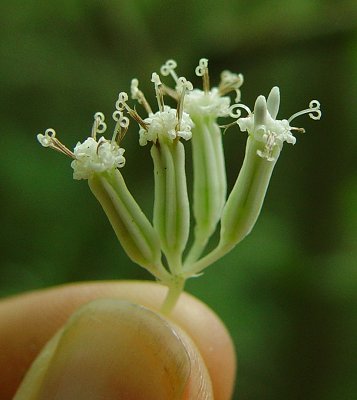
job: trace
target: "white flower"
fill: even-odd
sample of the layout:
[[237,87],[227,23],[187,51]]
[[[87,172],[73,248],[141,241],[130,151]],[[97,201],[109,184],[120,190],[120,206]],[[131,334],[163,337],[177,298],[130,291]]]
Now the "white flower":
[[230,99],[228,96],[221,97],[221,95],[218,88],[212,88],[207,94],[202,90],[198,89],[194,89],[186,95],[184,103],[184,109],[189,113],[193,115],[203,115],[205,116],[210,115],[214,117],[223,117],[229,115]]
[[140,137],[139,142],[142,146],[146,145],[148,141],[156,142],[160,138],[164,139],[166,138],[172,141],[178,137],[182,137],[183,139],[188,140],[192,137],[191,129],[194,125],[192,120],[186,112],[183,112],[178,128],[177,111],[168,106],[164,106],[163,110],[150,115],[147,119],[143,119],[147,129],[141,127],[139,133]]
[[98,173],[123,167],[125,163],[125,158],[123,157],[124,149],[119,147],[116,142],[109,141],[102,137],[97,141],[92,137],[88,137],[83,143],[78,142],[74,149],[75,160],[70,164],[74,171],[73,178],[78,180],[90,178],[94,173]]
[[[242,131],[246,131],[253,136],[256,141],[261,142],[264,146],[263,150],[258,150],[257,153],[260,157],[265,158],[269,161],[274,161],[282,148],[284,142],[295,144],[296,140],[292,133],[293,130],[304,131],[303,129],[290,126],[290,122],[298,116],[307,113],[313,119],[320,119],[321,115],[320,106],[319,102],[315,100],[311,101],[308,109],[299,112],[293,115],[288,119],[280,120],[276,119],[278,113],[280,102],[280,93],[278,87],[273,87],[267,99],[262,95],[257,98],[253,114],[246,106],[240,105],[235,105],[231,107],[231,116],[233,116],[232,112],[234,108],[244,108],[248,110],[249,114],[247,118],[238,118],[237,123]],[[240,112],[236,116],[240,117]]]
[[48,147],[64,154],[73,159],[71,166],[74,169],[73,178],[77,180],[90,178],[95,173],[99,173],[123,167],[125,164],[125,159],[123,156],[125,150],[119,146],[120,141],[123,137],[128,127],[129,121],[120,111],[116,111],[112,116],[117,123],[112,140],[108,140],[102,137],[97,141],[97,133],[103,133],[106,129],[106,125],[104,121],[104,115],[100,112],[95,113],[91,136],[86,139],[83,143],[79,141],[72,152],[56,138],[56,132],[52,129],[47,129],[44,134],[38,134],[37,139],[43,147]]
[[[197,76],[202,77],[203,85],[203,90],[197,89],[193,89],[190,83],[191,87],[187,87],[188,90],[184,99],[183,104],[184,110],[194,117],[201,116],[209,116],[215,118],[228,116],[231,99],[226,95],[232,91],[236,91],[236,102],[240,102],[240,88],[243,83],[243,78],[242,74],[235,74],[226,70],[221,73],[221,80],[219,86],[211,88],[208,67],[208,59],[201,58],[198,65],[195,70]],[[169,60],[161,67],[160,71],[163,76],[171,75],[177,85],[174,90],[165,85],[164,89],[169,95],[175,98],[180,98],[181,90],[180,79],[175,71],[177,64],[174,60]]]

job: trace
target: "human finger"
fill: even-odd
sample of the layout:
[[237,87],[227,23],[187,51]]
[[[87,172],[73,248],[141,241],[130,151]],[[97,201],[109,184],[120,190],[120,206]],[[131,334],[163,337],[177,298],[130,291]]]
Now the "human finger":
[[[0,365],[4,373],[0,376],[0,398],[10,399],[25,372],[42,347],[65,322],[72,313],[80,306],[93,299],[107,297],[125,299],[131,302],[144,305],[152,310],[158,310],[164,298],[166,289],[159,285],[147,282],[128,282],[109,282],[74,284],[27,294],[9,299],[0,303],[0,323],[2,327],[0,335]],[[235,361],[233,348],[231,340],[226,330],[216,315],[205,305],[191,296],[183,293],[170,318],[173,322],[183,330],[194,343],[203,359],[211,378],[215,399],[228,399],[232,391],[235,372]]]

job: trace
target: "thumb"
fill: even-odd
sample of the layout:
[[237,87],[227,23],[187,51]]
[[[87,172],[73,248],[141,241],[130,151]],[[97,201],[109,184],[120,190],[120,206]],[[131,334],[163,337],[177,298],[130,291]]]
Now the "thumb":
[[13,400],[46,400],[51,399],[62,400],[95,400],[99,399],[114,400],[120,399],[131,400],[213,399],[212,388],[208,373],[199,352],[191,340],[182,330],[147,308],[117,299],[101,299],[93,301],[82,307],[72,316],[64,327],[49,341],[33,364]]

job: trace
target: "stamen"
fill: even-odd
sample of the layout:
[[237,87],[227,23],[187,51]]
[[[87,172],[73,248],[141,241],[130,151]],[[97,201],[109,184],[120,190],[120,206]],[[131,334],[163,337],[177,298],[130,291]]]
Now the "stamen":
[[241,87],[244,81],[243,75],[241,74],[236,74],[231,72],[227,70],[226,70],[221,73],[221,81],[218,88],[219,89],[219,93],[222,97],[223,96],[233,91],[237,92],[236,93],[236,97],[234,101],[239,102],[241,97],[239,88]]
[[98,157],[99,154],[99,149],[102,145],[106,143],[107,141],[102,137],[99,141],[97,145],[96,153]]
[[206,95],[209,92],[210,88],[209,76],[208,69],[208,59],[204,58],[203,58],[199,60],[199,65],[196,67],[195,72],[197,76],[202,76],[203,84],[203,89]]
[[264,149],[264,151],[258,150],[257,151],[257,155],[263,158],[267,159],[267,161],[273,161],[276,159],[272,155],[274,147],[276,144],[276,138],[273,132],[269,131],[263,136],[265,136],[266,142]]
[[152,110],[143,93],[138,87],[139,83],[138,79],[132,79],[131,84],[131,95],[132,99],[137,100],[139,104],[140,104],[144,107],[146,111],[149,115],[152,114]]
[[299,116],[304,114],[308,113],[310,118],[315,120],[319,120],[320,119],[322,114],[320,108],[320,103],[316,100],[312,100],[309,104],[309,108],[296,113],[291,116],[288,120],[289,123],[294,119]]
[[179,91],[180,89],[184,91],[188,90],[189,91],[193,90],[193,86],[191,82],[189,81],[184,77],[179,77],[181,78],[178,78],[177,86]]
[[49,147],[51,146],[56,135],[56,133],[54,129],[50,128],[46,130],[44,135],[42,134],[38,134],[37,137],[38,140],[43,147]]
[[155,86],[156,97],[157,99],[159,111],[162,112],[164,111],[164,104],[163,95],[162,84],[160,78],[158,74],[154,72],[152,75],[151,82],[153,82]]
[[93,137],[96,141],[96,134],[99,133],[104,133],[107,127],[105,122],[104,121],[105,118],[103,113],[99,112],[98,112],[94,114],[94,122],[92,128],[91,137]]
[[304,128],[292,127],[290,127],[290,131],[296,131],[301,133],[305,133],[306,132]]
[[161,88],[163,92],[163,94],[164,94],[169,96],[176,101],[180,100],[179,99],[179,96],[176,90],[168,86],[163,83],[162,84]]
[[[177,64],[175,60],[169,59],[171,60],[167,60],[165,64],[161,66],[160,71],[161,75],[166,76],[171,75],[177,86],[179,83],[179,78],[175,71]],[[168,95],[174,99],[174,100],[179,101],[179,96],[176,91],[176,90],[162,83],[161,84],[161,88],[164,94]]]
[[128,129],[129,123],[129,119],[122,114],[124,113],[116,109],[113,114],[113,118],[116,122],[112,139],[112,142],[116,142],[118,146],[125,136]]
[[193,86],[191,82],[189,81],[184,77],[180,77],[177,81],[177,90],[179,93],[179,98],[177,108],[177,122],[176,131],[180,131],[181,129],[181,122],[184,109],[184,100],[186,92],[188,89],[189,91],[193,90]]
[[140,116],[135,109],[129,112],[129,114],[143,129],[147,130],[148,128],[148,124],[146,124],[142,118]]
[[238,109],[243,109],[250,115],[252,114],[251,110],[246,105],[242,104],[238,103],[240,104],[235,104],[230,107],[229,106],[228,112],[229,110],[229,116],[233,118],[237,118],[237,119],[241,117],[241,110]]
[[56,133],[54,129],[47,129],[44,135],[42,134],[38,134],[37,137],[38,140],[43,147],[48,147],[53,149],[61,153],[66,155],[71,158],[75,159],[74,153],[72,152],[56,138]]
[[167,60],[165,64],[161,66],[160,71],[161,75],[166,76],[171,75],[175,82],[176,83],[178,83],[178,77],[175,71],[175,69],[177,66],[177,64],[175,60],[169,59],[171,60]]
[[[129,107],[127,103],[128,97],[127,93],[125,92],[120,92],[118,98],[118,99],[115,104],[117,111],[121,112],[125,109],[126,109],[129,115],[141,126],[145,129],[147,129],[147,125],[139,115],[136,110]],[[116,112],[113,113],[113,118],[115,119]]]

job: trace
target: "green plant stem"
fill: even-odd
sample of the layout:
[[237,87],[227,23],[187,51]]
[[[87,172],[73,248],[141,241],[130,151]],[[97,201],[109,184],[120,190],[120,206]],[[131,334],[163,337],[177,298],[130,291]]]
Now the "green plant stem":
[[185,283],[186,279],[178,276],[174,276],[172,280],[168,285],[168,290],[164,301],[160,310],[162,314],[167,315],[172,311],[176,304],[184,288]]
[[207,237],[201,238],[196,235],[194,242],[188,253],[186,258],[184,262],[184,266],[188,266],[191,265],[198,260],[207,245],[208,239]]
[[223,246],[219,244],[215,249],[210,252],[205,256],[197,261],[191,264],[185,264],[184,268],[182,273],[186,279],[200,273],[204,269],[222,257],[231,250],[233,246]]

